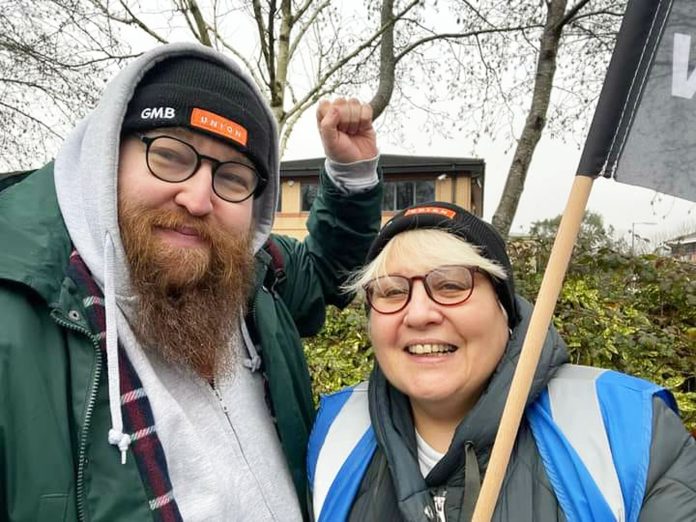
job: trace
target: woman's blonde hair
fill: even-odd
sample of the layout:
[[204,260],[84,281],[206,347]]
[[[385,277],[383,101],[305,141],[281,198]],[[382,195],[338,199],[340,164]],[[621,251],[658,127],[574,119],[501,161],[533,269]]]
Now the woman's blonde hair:
[[482,256],[476,246],[444,230],[430,229],[416,229],[402,232],[393,237],[375,259],[358,271],[353,274],[343,286],[343,290],[363,296],[364,292],[363,287],[369,282],[374,279],[388,274],[388,265],[395,260],[407,260],[408,264],[415,269],[424,272],[439,266],[448,265],[461,265],[477,267],[496,279],[503,280],[507,279],[508,275],[503,267],[498,263]]

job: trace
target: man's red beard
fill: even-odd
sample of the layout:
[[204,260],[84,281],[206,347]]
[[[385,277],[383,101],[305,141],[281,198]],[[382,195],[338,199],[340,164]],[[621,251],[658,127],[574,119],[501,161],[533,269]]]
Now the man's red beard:
[[[122,240],[130,271],[131,283],[138,298],[138,307],[133,329],[146,350],[156,353],[170,363],[188,367],[210,381],[215,375],[232,369],[232,351],[229,346],[238,321],[240,311],[245,309],[253,281],[254,263],[250,245],[250,235],[225,230],[206,219],[195,218],[178,211],[145,208],[126,202],[119,202],[119,221]],[[167,244],[155,233],[157,229],[174,230],[180,227],[187,227],[196,231],[203,243],[200,247],[182,248]]]

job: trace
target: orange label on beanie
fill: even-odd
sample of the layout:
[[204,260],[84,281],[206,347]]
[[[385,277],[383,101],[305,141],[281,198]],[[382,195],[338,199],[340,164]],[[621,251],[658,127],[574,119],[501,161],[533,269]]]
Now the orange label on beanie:
[[414,215],[419,214],[433,214],[442,215],[450,219],[452,219],[456,216],[456,212],[453,210],[441,207],[419,207],[404,211],[404,216]]
[[243,146],[247,146],[247,140],[248,134],[246,129],[238,123],[206,110],[194,108],[191,115],[190,125],[194,127],[214,133],[231,140]]

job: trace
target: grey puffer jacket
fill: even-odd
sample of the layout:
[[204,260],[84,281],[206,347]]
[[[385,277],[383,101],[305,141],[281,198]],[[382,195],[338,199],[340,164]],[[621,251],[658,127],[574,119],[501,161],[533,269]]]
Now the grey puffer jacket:
[[[378,447],[361,483],[349,516],[350,522],[389,521],[438,521],[433,496],[445,497],[444,510],[447,522],[464,522],[470,519],[486,468],[512,377],[519,355],[531,312],[531,304],[517,298],[523,320],[513,332],[505,353],[481,398],[458,427],[448,452],[424,479],[419,469],[414,428],[408,398],[389,385],[378,367],[370,377],[369,408]],[[654,399],[653,434],[645,498],[639,521],[696,521],[696,441],[687,433],[678,417],[659,399]],[[538,522],[566,520],[547,475],[528,424],[523,418],[493,517],[493,521]],[[527,404],[534,401],[560,366],[569,360],[565,345],[552,326],[548,333]]]

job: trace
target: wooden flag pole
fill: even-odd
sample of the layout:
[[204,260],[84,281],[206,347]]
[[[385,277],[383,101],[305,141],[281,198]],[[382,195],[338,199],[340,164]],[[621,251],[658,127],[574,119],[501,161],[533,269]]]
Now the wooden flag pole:
[[471,522],[490,522],[494,510],[523,413],[531,385],[559,293],[563,282],[570,258],[582,221],[594,178],[589,176],[577,175],[575,179],[559,228],[531,317],[517,367],[515,371],[485,476]]

